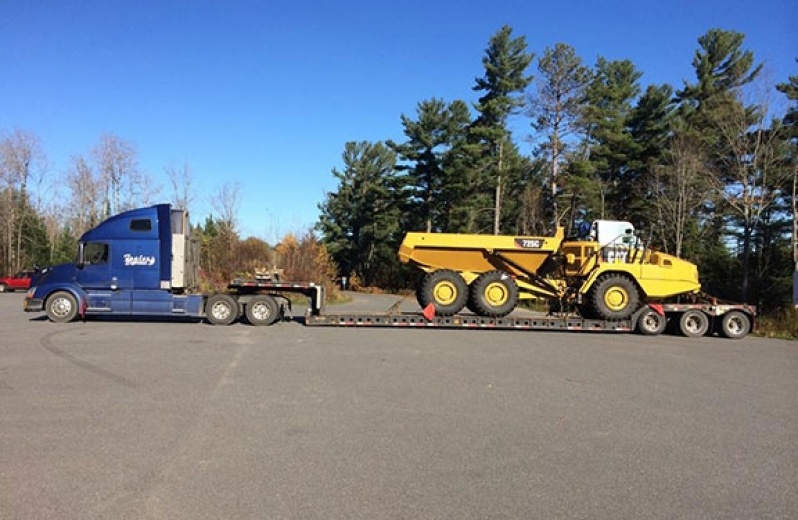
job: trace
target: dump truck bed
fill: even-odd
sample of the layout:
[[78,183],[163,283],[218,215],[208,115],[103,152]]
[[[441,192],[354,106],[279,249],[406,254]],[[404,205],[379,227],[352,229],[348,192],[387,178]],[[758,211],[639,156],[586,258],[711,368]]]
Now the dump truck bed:
[[437,233],[408,233],[400,246],[399,256],[402,263],[413,263],[425,270],[452,269],[457,271],[484,272],[497,268],[496,259],[500,258],[508,265],[516,266],[526,273],[536,273],[543,263],[560,247],[563,238],[561,230],[556,236],[550,237]]

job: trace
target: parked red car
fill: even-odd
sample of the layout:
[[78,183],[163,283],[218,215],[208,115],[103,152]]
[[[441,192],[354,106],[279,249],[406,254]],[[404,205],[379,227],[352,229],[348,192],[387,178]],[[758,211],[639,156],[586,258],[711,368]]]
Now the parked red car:
[[28,270],[24,270],[17,273],[12,276],[0,277],[0,292],[12,292],[16,290],[26,290],[30,288],[32,276],[36,271]]

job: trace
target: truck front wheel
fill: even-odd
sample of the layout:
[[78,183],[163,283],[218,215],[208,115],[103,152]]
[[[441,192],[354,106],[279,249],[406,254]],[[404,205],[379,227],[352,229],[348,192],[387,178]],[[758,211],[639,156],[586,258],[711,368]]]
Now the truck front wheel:
[[628,319],[639,306],[640,298],[637,287],[634,282],[624,275],[608,274],[598,280],[591,291],[590,301],[592,314],[604,319]]
[[71,293],[64,291],[60,291],[53,294],[47,299],[45,311],[48,317],[52,322],[61,323],[66,323],[74,320],[77,315],[78,309],[76,298]]
[[214,294],[208,298],[205,308],[206,319],[213,325],[228,325],[234,322],[237,318],[239,314],[238,305],[237,301],[229,295],[225,294]]
[[417,291],[417,300],[422,308],[426,308],[431,302],[434,306],[436,313],[440,316],[451,316],[462,310],[468,300],[468,287],[461,275],[455,271],[446,269],[432,272],[426,275],[422,281]]

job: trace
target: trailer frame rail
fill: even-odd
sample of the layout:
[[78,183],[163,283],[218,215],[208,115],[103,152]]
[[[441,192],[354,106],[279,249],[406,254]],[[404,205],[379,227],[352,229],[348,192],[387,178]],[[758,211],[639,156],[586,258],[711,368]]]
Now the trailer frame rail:
[[594,320],[575,317],[539,316],[509,316],[501,318],[484,317],[473,315],[435,316],[428,320],[422,313],[342,313],[320,315],[306,314],[305,324],[311,326],[367,327],[428,328],[507,330],[558,330],[604,332],[628,332],[634,329],[634,320]]

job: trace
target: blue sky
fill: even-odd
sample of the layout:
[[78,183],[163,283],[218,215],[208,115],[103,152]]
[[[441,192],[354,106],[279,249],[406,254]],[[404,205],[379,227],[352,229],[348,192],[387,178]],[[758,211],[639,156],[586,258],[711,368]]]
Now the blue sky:
[[[341,165],[340,155],[347,140],[402,140],[401,114],[414,115],[417,102],[431,98],[475,100],[474,78],[483,74],[481,59],[490,37],[504,24],[510,25],[536,55],[559,41],[572,45],[588,65],[599,57],[632,60],[644,74],[641,84],[669,83],[677,87],[695,78],[691,63],[699,37],[714,26],[746,34],[745,48],[752,50],[776,83],[798,73],[798,3],[793,0],[652,2],[619,0],[555,2],[509,1],[302,1],[30,0],[0,3],[0,134],[22,128],[39,136],[48,155],[51,179],[63,174],[71,155],[87,154],[102,134],[111,133],[136,144],[140,166],[164,187],[161,198],[168,202],[171,190],[163,168],[187,164],[192,170],[197,198],[192,207],[195,222],[212,212],[208,199],[223,183],[238,182],[241,194],[239,217],[242,233],[273,241],[285,232],[307,230],[318,218],[317,204],[338,185],[330,170]],[[517,121],[518,133],[524,132],[527,122]]]

